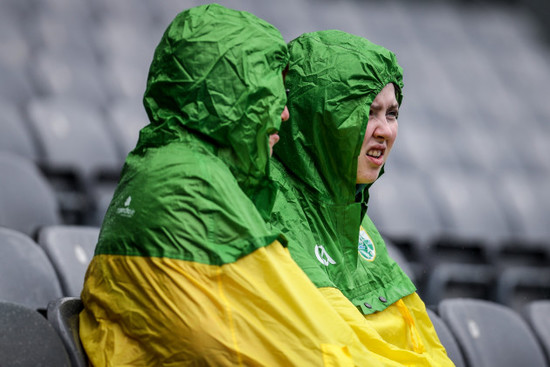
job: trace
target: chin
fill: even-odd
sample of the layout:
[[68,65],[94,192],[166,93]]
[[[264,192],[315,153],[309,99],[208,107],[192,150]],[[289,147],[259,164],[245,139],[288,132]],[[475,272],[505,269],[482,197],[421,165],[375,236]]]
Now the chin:
[[380,172],[380,170],[376,170],[376,172],[371,172],[361,175],[359,175],[356,182],[358,183],[356,184],[369,184],[374,182],[378,179]]

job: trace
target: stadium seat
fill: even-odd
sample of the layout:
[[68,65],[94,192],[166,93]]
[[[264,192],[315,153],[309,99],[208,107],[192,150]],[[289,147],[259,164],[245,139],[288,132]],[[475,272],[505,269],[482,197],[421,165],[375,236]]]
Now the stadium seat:
[[[404,255],[411,262],[426,263],[429,255],[426,251],[427,246],[438,237],[441,230],[442,224],[430,193],[426,189],[426,185],[421,175],[411,170],[404,171],[391,171],[384,174],[370,189],[369,207],[368,211],[369,215],[383,236],[392,242]],[[401,184],[406,181],[406,185]]]
[[0,99],[15,103],[18,107],[23,105],[35,92],[27,71],[28,63],[31,54],[30,43],[19,24],[17,12],[5,6],[3,2],[0,6]]
[[[503,215],[503,208],[495,196],[487,176],[481,175],[471,175],[450,171],[444,172],[440,171],[437,175],[431,175],[430,187],[439,204],[440,212],[443,216],[445,231],[452,237],[480,240],[486,242],[497,242],[510,236],[510,231],[508,223]],[[464,185],[465,178],[469,184]]]
[[498,277],[496,284],[496,301],[514,309],[519,312],[525,305],[532,301],[546,299],[550,300],[550,269],[538,267],[518,266],[514,266],[502,270]]
[[80,101],[62,97],[35,99],[28,105],[29,121],[39,144],[42,149],[39,163],[58,194],[64,216],[64,222],[72,224],[86,224],[88,216],[93,216],[98,193],[108,189],[112,192],[116,185],[122,164],[120,157],[117,153],[115,144],[105,127],[103,119],[99,112],[90,106]]
[[53,301],[49,303],[47,311],[47,318],[59,335],[68,353],[72,367],[88,367],[87,357],[80,341],[79,332],[79,314],[83,309],[82,301],[76,297],[65,297]]
[[464,357],[462,356],[462,352],[454,336],[446,324],[439,316],[436,312],[428,308],[427,311],[442,344],[445,348],[449,357],[454,363],[456,367],[465,367]]
[[496,303],[480,300],[459,298],[457,299],[445,299],[438,305],[438,312],[456,338],[458,343],[461,348],[466,364],[471,367],[493,366],[504,367],[515,367],[519,366],[542,367],[547,365],[540,345],[525,320],[517,313],[510,308]]
[[23,157],[3,152],[0,152],[0,226],[14,229],[33,237],[36,231],[42,226],[59,224],[61,220],[59,209],[55,194],[46,179],[32,162]]
[[37,239],[38,244],[42,247],[49,258],[58,276],[64,296],[69,297],[76,297],[80,296],[87,268],[93,256],[99,233],[99,228],[93,227],[62,225],[44,227],[39,231]]
[[81,101],[97,108],[102,108],[106,106],[109,101],[109,94],[106,85],[101,81],[100,66],[94,60],[81,54],[73,54],[54,50],[44,49],[37,52],[33,59],[32,67],[30,70],[29,75],[36,87],[37,92],[40,96],[51,97],[59,97],[72,98]]
[[49,301],[62,297],[61,287],[53,267],[42,248],[28,236],[12,229],[0,227],[0,300],[17,303],[36,310],[41,310],[46,308]]
[[14,154],[20,155],[34,162],[37,158],[37,151],[32,137],[25,124],[20,112],[13,103],[9,103],[5,101],[0,100],[0,152],[10,152]]
[[125,159],[128,153],[135,148],[137,142],[139,137],[139,133],[142,128],[149,123],[148,117],[142,102],[140,98],[125,98],[114,102],[108,107],[108,116],[107,127],[111,130],[116,141],[117,146],[121,159]]
[[419,291],[427,305],[434,306],[444,299],[449,298],[474,298],[488,300],[494,300],[494,293],[496,277],[495,271],[491,266],[475,264],[442,263],[435,266],[429,273],[423,289]]
[[549,364],[550,366],[550,300],[537,300],[527,303],[522,311],[522,314],[525,318],[537,337],[542,346]]
[[0,301],[0,366],[45,366],[70,367],[71,365],[68,354],[60,338],[55,330],[49,322],[40,314],[34,310],[18,304]]
[[[521,175],[514,172],[501,172],[497,178],[499,184],[495,186],[495,192],[499,195],[500,201],[504,207],[504,213],[508,216],[508,220],[514,231],[514,236],[513,241],[518,247],[531,244],[541,244],[546,246],[546,248],[550,248],[550,193],[548,189],[548,182],[550,182],[550,174],[542,172],[529,175]],[[548,135],[544,138],[548,141]]]
[[443,261],[458,261],[472,263],[491,263],[492,249],[505,240],[510,238],[512,233],[504,214],[502,205],[495,195],[487,175],[453,171],[449,170],[441,170],[436,174],[430,176],[428,189],[437,205],[443,224],[441,236],[431,253],[435,252],[444,256]]
[[385,239],[385,244],[389,255],[401,268],[409,277],[414,283],[417,279],[416,270],[412,264],[410,264],[400,250],[392,243]]

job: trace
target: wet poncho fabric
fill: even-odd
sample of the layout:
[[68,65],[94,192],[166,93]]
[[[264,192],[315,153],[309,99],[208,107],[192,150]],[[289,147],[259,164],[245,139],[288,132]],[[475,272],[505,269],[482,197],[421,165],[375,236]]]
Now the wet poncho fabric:
[[232,262],[260,247],[270,244],[278,237],[278,233],[268,230],[258,213],[270,213],[275,192],[273,184],[269,178],[269,157],[268,132],[278,129],[286,99],[281,73],[288,61],[287,48],[279,32],[272,26],[249,13],[230,10],[217,5],[195,7],[178,15],[167,29],[155,52],[149,74],[143,102],[151,123],[142,130],[136,147],[127,158],[120,182],[104,221],[96,254],[129,255],[166,257],[219,265]]
[[[324,31],[302,36],[290,43],[291,59],[286,84],[290,91],[289,98],[290,120],[282,125],[280,132],[281,142],[274,147],[274,176],[282,189],[273,213],[274,227],[287,232],[289,237],[295,240],[290,245],[291,254],[318,287],[336,287],[365,314],[382,310],[399,299],[415,291],[415,287],[395,262],[388,257],[383,240],[366,214],[369,184],[356,188],[357,162],[368,120],[370,104],[386,84],[393,83],[398,91],[403,89],[402,72],[393,53],[360,37],[337,31]],[[400,91],[397,96],[398,102],[402,100]]]
[[422,302],[415,292],[415,287],[406,274],[388,255],[383,239],[366,213],[370,185],[356,185],[357,161],[368,122],[370,105],[381,90],[389,83],[394,83],[397,101],[401,104],[403,85],[402,71],[393,53],[363,38],[339,31],[331,30],[305,34],[289,43],[290,65],[285,84],[289,90],[289,104],[290,119],[281,126],[279,143],[274,148],[272,175],[279,186],[279,192],[271,218],[271,224],[291,239],[288,246],[292,257],[331,304],[354,329],[362,341],[373,351],[401,365],[430,366],[452,365],[439,341]]
[[79,318],[81,342],[92,366],[388,366],[387,360],[370,351],[292,259],[278,230],[269,227],[265,221],[273,205],[274,185],[269,177],[268,133],[278,128],[286,99],[282,73],[288,62],[287,47],[277,29],[248,13],[231,10],[214,4],[189,9],[176,16],[162,38],[153,58],[144,99],[150,122],[141,132],[137,146],[128,156],[117,188],[103,223],[94,257],[87,271],[81,296],[84,306]]

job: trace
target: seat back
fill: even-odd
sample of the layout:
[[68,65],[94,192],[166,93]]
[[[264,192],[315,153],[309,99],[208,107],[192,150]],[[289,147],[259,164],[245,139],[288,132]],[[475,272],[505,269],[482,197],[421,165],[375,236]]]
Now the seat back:
[[61,288],[54,269],[43,250],[27,235],[8,228],[0,228],[0,300],[20,304],[33,309],[45,309],[50,301],[62,297]]
[[58,225],[45,227],[40,230],[38,234],[38,243],[43,248],[54,267],[59,278],[64,297],[79,297],[83,286],[84,278],[89,263],[93,256],[99,233],[99,228],[83,226]]
[[10,152],[14,154],[20,155],[34,162],[37,158],[37,154],[35,145],[31,135],[27,129],[22,116],[14,104],[8,103],[4,101],[0,100],[0,151]]
[[423,288],[420,292],[424,300],[427,305],[436,305],[444,299],[453,298],[472,298],[490,300],[494,299],[495,282],[496,278],[495,271],[491,266],[478,264],[466,264],[442,263],[435,266],[430,270]]
[[438,312],[455,336],[462,350],[467,365],[471,367],[486,366],[513,367],[521,366],[540,367],[546,366],[546,362],[541,348],[533,333],[521,316],[510,308],[493,302],[481,300],[461,298],[463,299],[445,299],[439,305]]
[[536,300],[538,301],[533,301],[527,304],[523,310],[523,314],[542,346],[549,364],[550,366],[550,300]]
[[0,226],[11,228],[33,237],[36,230],[41,226],[57,224],[61,222],[58,204],[54,193],[45,178],[31,161],[20,156],[4,152],[0,154]]
[[516,267],[511,266],[503,270],[499,273],[496,285],[496,296],[495,300],[500,303],[512,308],[518,312],[521,312],[525,305],[536,300],[550,299],[550,269],[541,267],[518,266]]
[[84,367],[88,366],[87,357],[82,346],[79,335],[79,314],[83,309],[82,301],[76,297],[66,297],[55,300],[49,303],[47,311],[47,318],[59,335],[67,351],[73,367]]
[[88,216],[92,215],[95,208],[97,190],[101,190],[103,186],[107,186],[113,192],[118,180],[122,163],[114,142],[103,121],[103,117],[98,109],[81,101],[68,97],[56,96],[54,97],[33,99],[28,105],[29,126],[35,136],[41,150],[39,162],[49,181],[59,198],[60,205],[64,216],[64,223],[71,223],[78,224],[87,223]]
[[415,270],[411,264],[406,258],[400,249],[396,247],[393,243],[385,239],[386,248],[390,257],[394,260],[409,277],[411,281],[416,282],[416,277]]
[[5,302],[0,301],[0,366],[50,366],[67,367],[71,366],[69,358],[62,341],[53,327],[43,316],[36,311],[15,303]]

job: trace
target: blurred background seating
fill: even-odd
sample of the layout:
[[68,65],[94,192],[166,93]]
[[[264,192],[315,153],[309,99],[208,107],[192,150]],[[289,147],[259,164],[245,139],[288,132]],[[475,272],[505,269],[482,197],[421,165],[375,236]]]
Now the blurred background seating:
[[[252,12],[277,27],[288,42],[303,33],[324,29],[339,29],[363,36],[394,51],[405,72],[404,102],[400,112],[400,133],[383,175],[370,189],[369,214],[388,243],[390,252],[413,279],[426,303],[433,308],[449,299],[481,299],[520,313],[532,303],[550,300],[550,128],[550,107],[547,90],[550,80],[549,34],[550,5],[541,0],[416,1],[302,0],[218,0],[223,6]],[[0,226],[12,245],[0,245],[6,255],[0,256],[0,298],[43,310],[49,301],[64,296],[77,296],[83,270],[92,256],[93,246],[127,154],[134,148],[141,128],[149,122],[141,101],[155,45],[176,13],[207,1],[193,0],[1,0],[0,5]],[[23,275],[17,268],[36,267],[46,275]],[[10,295],[10,287],[27,280],[19,295]],[[14,248],[14,238],[24,238],[22,247]],[[73,271],[78,272],[73,285],[66,280]],[[82,229],[86,240],[71,238]]]

